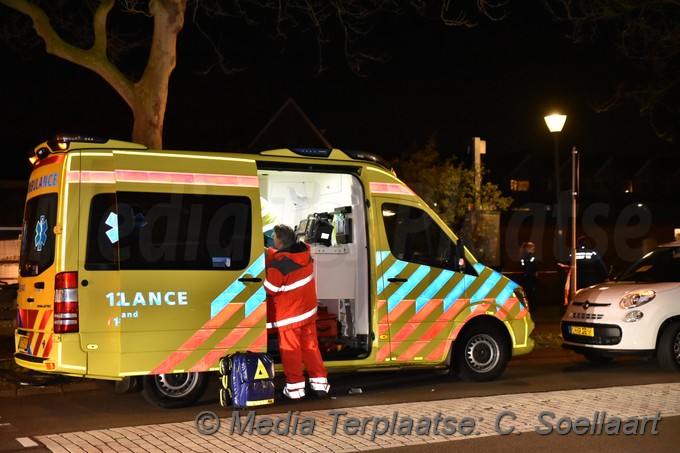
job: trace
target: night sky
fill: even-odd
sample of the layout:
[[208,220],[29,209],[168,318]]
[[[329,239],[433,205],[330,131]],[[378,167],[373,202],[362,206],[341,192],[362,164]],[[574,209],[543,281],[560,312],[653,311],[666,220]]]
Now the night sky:
[[[522,154],[553,155],[553,139],[542,118],[555,109],[569,116],[560,140],[565,161],[572,145],[578,147],[583,159],[590,155],[664,152],[678,149],[660,141],[632,104],[610,113],[595,113],[590,104],[607,96],[627,69],[625,63],[615,58],[605,44],[574,44],[568,39],[569,27],[553,21],[540,2],[511,1],[507,18],[499,22],[484,21],[474,28],[451,28],[415,17],[392,17],[379,23],[367,44],[389,55],[389,61],[361,68],[365,76],[360,78],[347,69],[341,54],[329,50],[327,71],[317,76],[315,43],[305,36],[292,39],[284,53],[280,53],[280,43],[269,40],[266,29],[235,28],[231,35],[234,47],[224,52],[234,65],[246,69],[230,77],[216,70],[204,76],[197,73],[212,57],[207,47],[188,26],[179,37],[178,66],[172,76],[164,130],[165,149],[225,150],[247,145],[290,96],[336,147],[367,150],[389,158],[423,143],[436,132],[443,153],[467,159],[467,147],[473,135],[486,139],[489,167],[509,166]],[[2,179],[26,179],[30,170],[24,152],[58,132],[74,132],[130,140],[133,115],[114,91],[94,73],[37,51],[18,53],[0,42],[1,69],[0,130],[4,138]]]

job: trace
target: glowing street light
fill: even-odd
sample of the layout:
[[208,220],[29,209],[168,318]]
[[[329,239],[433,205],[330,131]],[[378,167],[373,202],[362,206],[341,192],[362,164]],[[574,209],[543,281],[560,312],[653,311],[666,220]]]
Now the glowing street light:
[[566,115],[556,114],[552,114],[544,117],[546,123],[550,132],[557,133],[561,132],[563,128],[566,121],[567,117]]
[[[568,116],[555,113],[544,117],[544,119],[549,130],[554,135],[554,156],[556,199],[556,207],[557,213],[556,218],[558,238],[558,254],[562,254],[564,242],[563,237],[561,206],[560,201],[561,187],[559,173],[559,156],[558,135],[562,130]],[[560,256],[557,258],[560,259],[564,257]]]

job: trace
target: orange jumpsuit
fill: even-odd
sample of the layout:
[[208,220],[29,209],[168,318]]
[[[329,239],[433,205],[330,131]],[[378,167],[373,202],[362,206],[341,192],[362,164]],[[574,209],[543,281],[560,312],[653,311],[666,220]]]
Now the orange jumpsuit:
[[279,250],[269,247],[266,254],[266,278],[264,284],[267,296],[267,329],[278,329],[281,359],[286,379],[285,395],[293,399],[303,398],[305,394],[305,378],[303,370],[303,363],[310,377],[310,387],[316,394],[328,392],[327,372],[322,360],[318,345],[316,326],[317,301],[314,275],[313,262],[308,244],[297,242],[286,248]]

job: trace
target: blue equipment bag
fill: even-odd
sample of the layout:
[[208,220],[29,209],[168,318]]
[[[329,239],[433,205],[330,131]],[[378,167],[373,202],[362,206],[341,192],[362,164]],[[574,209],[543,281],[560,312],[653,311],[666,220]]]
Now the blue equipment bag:
[[220,360],[220,370],[223,388],[220,392],[220,404],[225,407],[230,405],[236,408],[243,408],[273,404],[275,392],[274,375],[274,366],[272,358],[268,354],[260,353],[245,352],[228,355]]

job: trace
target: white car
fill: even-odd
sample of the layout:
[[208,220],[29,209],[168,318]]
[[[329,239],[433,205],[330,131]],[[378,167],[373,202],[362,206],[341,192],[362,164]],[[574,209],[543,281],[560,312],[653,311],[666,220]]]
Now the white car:
[[561,331],[564,347],[582,353],[589,361],[600,362],[611,360],[615,355],[630,354],[656,356],[663,367],[669,370],[680,371],[680,242],[672,242],[658,247],[643,257],[615,280],[582,289],[576,293],[561,321]]

